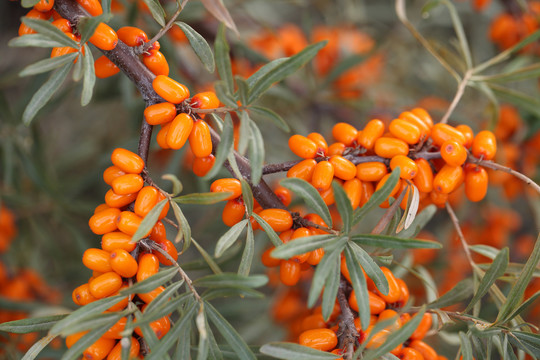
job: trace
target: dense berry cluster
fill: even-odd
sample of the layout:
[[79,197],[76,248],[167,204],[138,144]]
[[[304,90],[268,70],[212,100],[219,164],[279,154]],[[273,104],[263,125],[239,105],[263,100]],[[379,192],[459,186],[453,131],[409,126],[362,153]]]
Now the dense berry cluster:
[[[528,1],[526,4],[526,11],[522,11],[519,7],[515,7],[517,11],[508,11],[500,14],[492,21],[489,33],[490,40],[498,46],[502,50],[507,49],[517,44],[528,36],[532,34],[539,29],[540,25],[538,21],[538,17],[540,13],[540,2],[536,1]],[[532,42],[521,51],[531,53],[538,53],[538,45]]]

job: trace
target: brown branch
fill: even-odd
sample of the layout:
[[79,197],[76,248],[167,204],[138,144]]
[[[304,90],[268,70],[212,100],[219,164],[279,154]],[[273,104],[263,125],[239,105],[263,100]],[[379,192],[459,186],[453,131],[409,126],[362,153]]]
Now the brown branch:
[[349,292],[349,283],[342,277],[340,280],[340,284],[338,289],[337,298],[341,311],[341,319],[339,323],[338,335],[339,339],[339,348],[346,350],[343,355],[344,359],[348,360],[352,359],[355,345],[358,342],[359,334],[354,323],[354,315],[349,305],[347,298],[347,292]]

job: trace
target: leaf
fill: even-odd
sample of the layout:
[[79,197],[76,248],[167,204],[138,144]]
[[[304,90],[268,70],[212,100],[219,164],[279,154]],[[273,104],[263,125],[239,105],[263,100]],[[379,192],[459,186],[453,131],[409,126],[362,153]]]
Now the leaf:
[[11,39],[8,43],[8,47],[40,47],[44,48],[61,47],[66,45],[53,39],[48,36],[43,34],[29,34],[21,36]]
[[383,186],[372,195],[366,204],[365,204],[354,212],[354,216],[352,224],[353,226],[359,222],[364,216],[370,212],[372,208],[378,206],[386,200],[397,183],[400,177],[399,178],[400,171],[395,170],[391,174]]
[[218,20],[224,24],[230,29],[235,32],[236,35],[239,36],[238,30],[229,12],[221,0],[201,0],[205,8]]
[[165,22],[165,18],[166,14],[164,10],[158,0],[143,0],[144,2],[148,7],[154,20],[162,27],[165,27],[166,23]]
[[334,265],[330,267],[329,272],[326,278],[324,290],[322,300],[322,314],[325,321],[329,321],[330,317],[332,314],[336,301],[339,285],[340,287],[340,259],[336,257]]
[[79,44],[64,33],[58,28],[53,25],[48,21],[40,19],[26,17],[22,17],[21,20],[24,24],[38,32],[40,34],[49,38],[50,40],[55,41],[65,46],[77,49],[79,49]]
[[248,112],[246,111],[240,111],[240,120],[238,146],[238,152],[244,155],[248,146],[249,142],[252,137],[251,130],[251,126],[250,124],[252,121]]
[[391,249],[413,249],[417,248],[432,249],[438,249],[443,248],[441,244],[437,242],[429,240],[413,239],[403,239],[398,237],[383,235],[367,234],[351,235],[351,240],[358,244],[366,245],[375,247]]
[[415,219],[419,206],[419,192],[416,186],[411,183],[405,191],[412,192],[412,196],[408,198],[407,206],[402,217],[402,218],[398,224],[396,229],[396,233],[400,233],[402,231],[407,229],[411,226]]
[[214,49],[216,60],[216,64],[219,76],[223,80],[222,84],[227,93],[232,94],[234,91],[234,83],[230,58],[230,54],[229,53],[230,49],[225,35],[225,27],[222,25],[220,25],[216,37],[214,44]]
[[144,238],[150,233],[152,229],[156,224],[162,211],[165,206],[169,201],[168,199],[163,199],[153,207],[143,219],[141,223],[132,237],[131,242],[135,243]]
[[259,129],[255,123],[252,120],[250,123],[251,132],[252,136],[249,143],[249,157],[251,165],[251,181],[253,185],[257,185],[260,181],[262,174],[262,169],[265,155],[264,142],[262,135]]
[[537,358],[540,357],[540,335],[528,332],[516,331],[512,331],[511,333],[519,342],[511,336],[509,338],[514,344],[518,344],[522,345],[521,347],[526,349],[528,353],[532,355]]
[[335,80],[339,77],[345,72],[350,69],[365,61],[369,57],[373,54],[369,53],[368,54],[358,55],[351,55],[345,58],[334,66],[330,72],[326,77],[323,82],[320,86],[322,88],[326,87]]
[[211,269],[215,274],[219,274],[223,272],[214,260],[203,247],[194,240],[192,238],[192,241],[195,246],[206,262]]
[[191,318],[187,323],[182,325],[182,330],[176,337],[178,340],[177,346],[173,358],[176,359],[190,359],[191,355],[190,349],[191,343],[191,331],[192,323]]
[[156,274],[121,291],[120,290],[120,295],[124,296],[136,293],[146,293],[151,291],[164,284],[170,280],[176,275],[178,270],[174,267],[171,267],[160,271]]
[[209,348],[208,337],[208,330],[204,308],[204,304],[200,302],[200,306],[198,314],[196,317],[196,324],[199,334],[199,342],[197,352],[197,360],[202,360],[207,359],[208,355]]
[[280,185],[285,187],[292,191],[303,199],[309,207],[311,207],[323,220],[329,227],[332,227],[332,220],[329,209],[322,198],[317,190],[308,182],[302,179],[296,178],[287,178],[280,181]]
[[216,258],[221,256],[228,248],[234,244],[246,226],[249,220],[244,219],[230,228],[226,233],[221,236],[216,245],[215,254],[214,252]]
[[278,58],[280,59],[276,59],[269,62],[263,66],[249,77],[246,81],[249,88],[251,88],[263,77],[280,66],[289,59],[287,58]]
[[248,215],[252,215],[253,212],[254,202],[253,194],[251,188],[245,179],[241,179],[242,196]]
[[[184,280],[182,279],[178,281],[165,288],[166,289],[162,292],[154,299],[148,305],[145,310],[146,313],[150,313],[171,301],[171,297],[175,295],[180,287],[184,284]],[[191,297],[193,293],[184,293],[178,297],[173,299],[173,301],[177,302],[185,297]]]
[[205,302],[206,312],[208,319],[212,322],[219,332],[227,342],[232,348],[238,356],[238,359],[257,359],[253,353],[244,341],[236,331],[223,317],[210,303]]
[[493,260],[498,254],[500,250],[494,247],[486,245],[470,245],[469,248],[475,252],[489,258]]
[[248,297],[253,298],[257,298],[261,299],[266,296],[261,292],[254,290],[250,288],[242,287],[237,287],[235,288],[216,288],[205,291],[201,296],[203,298],[208,301],[218,298],[235,297],[247,298]]
[[329,360],[338,359],[339,355],[335,355],[328,352],[321,351],[294,343],[280,342],[271,342],[264,345],[260,348],[260,352],[266,355],[272,356],[274,358],[288,360]]
[[221,102],[227,106],[232,109],[234,109],[238,108],[238,105],[232,94],[225,86],[225,82],[223,81],[217,81],[214,85],[215,91],[218,98]]
[[91,330],[105,326],[113,321],[117,322],[121,318],[125,316],[129,313],[129,310],[125,311],[119,312],[118,311],[112,312],[106,312],[94,315],[94,316],[87,318],[80,322],[73,324],[69,327],[63,330],[61,334],[62,336],[66,336],[81,332],[88,330]]
[[346,238],[344,237],[339,239],[342,241],[336,241],[335,247],[328,251],[326,251],[321,261],[316,267],[308,297],[308,307],[310,308],[314,306],[318,299],[320,295],[324,285],[327,277],[330,272],[331,267],[334,266],[339,259],[341,252],[344,247],[346,243]]
[[172,174],[165,174],[161,176],[161,179],[170,181],[172,183],[173,187],[172,192],[172,196],[176,196],[182,192],[183,190],[183,185],[176,175]]
[[319,248],[324,247],[328,245],[336,242],[338,238],[334,235],[313,235],[315,236],[310,236],[298,238],[290,241],[284,244],[278,246],[271,252],[271,256],[278,259],[288,259],[296,255],[303,254]]
[[255,213],[253,213],[252,216],[257,222],[265,232],[274,246],[278,246],[282,244],[282,242],[278,235],[276,233],[265,220]]
[[94,60],[90,49],[87,44],[84,45],[85,53],[82,60],[84,76],[83,81],[83,88],[81,98],[81,105],[86,106],[91,100],[96,79],[95,71],[94,66]]
[[205,193],[192,193],[170,199],[180,204],[196,204],[203,205],[214,204],[225,200],[233,194],[232,192],[209,192]]
[[180,234],[184,241],[182,251],[182,253],[187,250],[191,242],[191,229],[189,223],[178,205],[176,202],[171,202],[171,206],[177,222],[179,226],[179,233],[176,237],[175,242],[180,241]]
[[21,0],[21,3],[22,7],[26,8],[30,8],[37,4],[40,0]]
[[343,230],[345,234],[349,234],[351,229],[351,225],[353,210],[350,199],[341,185],[335,181],[332,181],[332,187],[334,192],[335,202],[343,223]]
[[52,74],[49,78],[38,90],[33,96],[26,107],[22,116],[23,123],[28,126],[41,108],[47,104],[47,103],[59,88],[67,76],[73,64],[74,63],[70,62]]
[[463,360],[473,360],[472,349],[471,341],[470,340],[468,335],[461,331],[459,333],[459,337],[461,345],[461,351]]
[[27,351],[25,354],[21,359],[22,360],[32,360],[36,358],[39,354],[50,342],[56,338],[56,336],[52,335],[46,335],[46,336],[42,338],[31,346]]
[[540,102],[537,98],[516,90],[493,84],[487,84],[492,91],[501,99],[505,101],[510,102],[531,112],[537,115],[540,114]]
[[270,109],[266,108],[267,107],[255,106],[250,106],[249,109],[250,112],[257,114],[267,119],[271,120],[274,124],[287,133],[290,132],[290,128],[286,121],[278,114]]
[[248,226],[246,238],[246,242],[244,250],[238,270],[239,275],[247,276],[249,275],[253,259],[255,246],[254,241],[254,237],[253,230],[252,226]]
[[81,37],[80,44],[86,44],[93,35],[100,23],[105,23],[111,20],[113,16],[112,14],[102,14],[98,16],[86,17],[81,17],[77,24],[77,29],[81,32]]
[[509,320],[508,316],[518,308],[525,290],[529,283],[535,269],[540,260],[540,235],[536,241],[535,246],[521,273],[508,294],[506,301],[502,306],[497,317],[495,324],[504,323]]
[[368,277],[372,279],[375,285],[380,292],[385,295],[388,295],[389,289],[388,282],[384,274],[380,268],[373,260],[371,256],[362,248],[358,245],[350,241],[348,245],[355,254],[355,259],[359,260],[357,264],[362,266]]
[[41,60],[24,68],[19,74],[20,77],[28,76],[50,71],[58,68],[73,61],[77,57],[79,56],[79,53],[72,53],[52,58],[49,58]]
[[222,130],[219,143],[217,147],[215,159],[214,164],[210,170],[203,178],[206,179],[210,179],[217,175],[226,159],[229,154],[233,151],[234,141],[234,129],[230,113],[226,113]]
[[183,22],[178,21],[174,23],[179,26],[182,30],[187,38],[192,48],[203,64],[206,69],[211,73],[213,73],[215,69],[214,55],[209,45],[203,36],[202,36],[191,27],[187,24]]
[[434,301],[427,304],[427,309],[438,309],[458,303],[466,299],[472,295],[473,291],[473,287],[472,280],[469,278],[463,280],[458,283],[450,290],[440,297]]
[[324,41],[308,46],[300,52],[289,58],[278,66],[274,68],[258,79],[258,81],[250,88],[250,92],[248,100],[248,103],[251,103],[257,99],[269,88],[275,83],[280,81],[292,74],[313,58],[317,54],[320,49],[326,45],[327,41]]
[[234,78],[238,89],[236,93],[235,94],[235,99],[239,100],[241,104],[246,104],[247,102],[247,97],[249,89],[246,81],[241,76],[235,75]]
[[509,248],[503,248],[494,260],[490,267],[486,272],[483,277],[475,293],[473,298],[466,308],[463,312],[466,313],[487,293],[496,280],[504,274],[508,265],[509,261]]
[[540,64],[534,64],[525,66],[519,69],[492,75],[484,76],[478,78],[483,81],[496,82],[511,82],[524,80],[528,80],[532,78],[540,77]]
[[29,318],[15,321],[5,322],[0,324],[0,330],[5,332],[23,334],[33,332],[41,331],[50,329],[54,325],[60,320],[66,317],[68,315],[63,314],[61,315],[57,315],[35,318]]
[[509,321],[510,320],[514,318],[522,312],[537,300],[540,296],[540,290],[539,290],[528,299],[524,302],[512,313],[508,316]]
[[235,288],[239,287],[256,288],[266,285],[268,281],[268,277],[264,275],[257,275],[245,276],[237,274],[231,273],[223,273],[221,274],[208,275],[195,280],[193,283],[197,286],[203,287],[214,288],[230,287]]

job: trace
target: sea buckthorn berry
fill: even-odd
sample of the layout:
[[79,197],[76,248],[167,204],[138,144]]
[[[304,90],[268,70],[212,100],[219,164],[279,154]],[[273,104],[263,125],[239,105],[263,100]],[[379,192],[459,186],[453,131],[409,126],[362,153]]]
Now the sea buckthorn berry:
[[419,128],[419,129],[421,133],[421,138],[424,138],[428,136],[431,132],[431,127],[430,127],[416,115],[413,113],[409,111],[405,111],[405,112],[400,113],[399,118],[414,125]]
[[113,270],[109,262],[109,252],[99,249],[91,248],[86,250],[83,254],[82,261],[85,266],[90,269],[96,271],[103,273],[109,272]]
[[300,278],[301,272],[301,264],[293,260],[282,260],[280,264],[280,279],[283,284],[289,286],[293,286],[297,284]]
[[[390,173],[386,175],[378,182],[375,191],[379,190],[385,184],[389,177],[390,177],[391,173]],[[400,183],[399,179],[389,195],[389,197],[393,197],[397,192],[400,188],[401,183]]]
[[148,37],[146,33],[142,30],[136,27],[128,26],[118,28],[117,32],[118,38],[128,46],[133,47],[142,45],[146,42],[148,42]]
[[329,329],[323,328],[318,329],[313,329],[305,331],[299,335],[299,344],[305,346],[315,349],[323,351],[329,351],[333,349],[337,346],[338,340],[337,336],[335,332]]
[[243,219],[245,214],[245,208],[243,200],[241,198],[237,198],[228,201],[225,206],[222,213],[222,219],[225,225],[232,227]]
[[41,12],[47,12],[51,10],[53,8],[54,4],[54,0],[41,0],[34,5],[34,9],[35,9]]
[[158,221],[154,226],[151,231],[150,238],[155,241],[161,241],[167,238],[166,232],[166,228],[165,227],[161,221]]
[[116,342],[114,339],[109,339],[101,337],[94,343],[89,347],[84,350],[83,355],[83,359],[101,360],[105,358],[110,352],[114,346]]
[[[159,216],[158,215],[158,220],[160,220],[166,217],[170,208],[170,204],[169,201],[167,201]],[[158,203],[168,198],[161,192],[158,192]]]
[[156,137],[156,140],[159,146],[163,149],[169,149],[169,147],[167,141],[167,136],[169,128],[170,128],[171,122],[169,122],[165,124],[162,124],[160,129]]
[[102,211],[107,209],[111,207],[110,206],[104,203],[105,204],[101,204],[97,206],[94,210],[94,214],[95,214]]
[[[168,315],[150,323],[149,325],[156,335],[157,338],[160,339],[167,334],[170,329],[170,321],[168,317]],[[135,331],[138,335],[142,337],[143,335],[141,330],[138,326],[135,330]]]
[[326,155],[328,151],[328,147],[327,143],[325,139],[320,133],[312,132],[306,137],[316,143],[318,147],[317,153],[322,155]]
[[135,201],[137,195],[138,194],[134,193],[123,195],[119,195],[114,192],[113,189],[109,189],[111,190],[108,190],[105,196],[105,200],[106,204],[107,205],[112,208],[121,208],[126,206]]
[[396,280],[399,286],[401,293],[400,297],[395,304],[395,306],[400,307],[401,307],[405,306],[409,299],[410,295],[409,289],[406,283],[402,279],[396,278]]
[[163,102],[146,107],[144,111],[144,116],[147,123],[151,125],[159,125],[173,121],[176,116],[176,108],[174,104],[167,102]]
[[390,164],[390,168],[393,170],[400,166],[400,178],[410,180],[416,176],[418,172],[418,168],[417,164],[413,160],[406,156],[402,155],[397,155],[391,159]]
[[193,96],[190,102],[190,106],[194,108],[207,109],[214,109],[220,106],[220,102],[215,93],[211,91],[198,93]]
[[387,326],[386,329],[390,330],[391,331],[395,331],[399,329],[402,325],[402,323],[398,313],[394,310],[390,309],[386,309],[380,313],[378,317],[378,322],[382,322],[386,320],[394,319],[394,322]]
[[120,70],[113,62],[103,55],[97,59],[94,63],[94,68],[96,77],[101,78],[107,78],[117,74]]
[[144,218],[153,208],[158,202],[159,195],[159,191],[155,187],[151,186],[146,186],[141,189],[136,196],[134,207],[134,212],[139,216]]
[[[138,357],[140,350],[140,345],[139,341],[135,338],[131,336],[130,348],[128,354],[128,358],[134,358]],[[107,360],[121,360],[122,358],[121,353],[122,355],[122,342],[120,341],[112,349],[107,357]]]
[[372,150],[374,146],[376,141],[382,136],[385,130],[385,126],[383,122],[377,119],[374,119],[369,121],[359,135],[357,140],[360,145],[369,150]]
[[321,196],[326,205],[329,206],[335,203],[335,201],[334,192],[332,187],[329,187],[328,189],[318,193],[321,195]]
[[274,231],[278,232],[282,232],[288,230],[292,227],[292,217],[289,211],[282,209],[263,209],[258,215],[263,218],[270,226]]
[[169,72],[169,66],[167,61],[164,55],[159,51],[151,51],[149,55],[143,55],[142,60],[144,65],[155,75],[161,75],[168,76]]
[[89,289],[91,294],[96,298],[100,299],[108,296],[114,293],[119,290],[122,285],[122,278],[116,272],[110,271],[112,272],[107,272],[95,278],[89,282]]
[[440,152],[443,159],[448,165],[453,166],[460,166],[466,161],[467,157],[467,152],[464,146],[457,142],[458,141],[450,140],[444,142],[441,147]]
[[371,349],[380,347],[386,340],[391,331],[384,329],[370,336],[372,329],[373,328],[368,328],[366,331],[366,338],[370,338],[369,339],[366,345],[366,348]]
[[350,124],[341,122],[336,124],[335,124],[332,130],[332,134],[334,138],[339,142],[345,144],[346,146],[350,146],[357,140],[358,130]]
[[144,181],[140,175],[136,174],[127,174],[117,178],[113,180],[111,185],[114,192],[119,195],[126,195],[136,193],[141,190],[144,185]]
[[402,140],[409,144],[415,144],[419,142],[422,133],[418,127],[412,123],[402,119],[394,119],[389,126],[389,130],[391,134],[397,138]]
[[102,235],[116,230],[117,228],[116,220],[120,214],[120,210],[115,208],[111,208],[93,215],[90,219],[89,222],[90,229],[97,235]]
[[111,160],[113,164],[126,173],[137,174],[141,173],[144,168],[144,162],[140,156],[128,150],[120,148],[116,148],[113,152],[111,156]]
[[208,155],[210,156],[199,158],[200,157],[195,157],[193,161],[192,168],[192,170],[196,176],[202,177],[206,175],[211,169],[213,166],[215,162],[215,156],[212,154]]
[[437,360],[438,356],[437,352],[430,346],[424,342],[419,340],[413,340],[409,345],[409,347],[414,349],[421,353],[422,357],[423,355],[424,360]]
[[487,193],[488,185],[488,174],[486,170],[482,167],[477,165],[471,164],[467,164],[465,167],[465,193],[468,199],[473,202],[477,202],[483,199]]
[[[422,340],[426,334],[429,329],[431,328],[432,322],[432,318],[431,314],[425,313],[424,314],[418,326],[411,336],[410,337],[411,340]],[[413,316],[417,316],[417,313],[416,315]]]
[[116,46],[118,42],[118,37],[115,31],[106,24],[101,22],[97,27],[92,36],[90,37],[89,42],[100,49],[106,51],[113,50]]
[[424,360],[424,359],[421,353],[417,350],[410,347],[404,347],[402,351],[400,357],[401,360]]
[[[370,314],[375,315],[380,314],[386,307],[386,303],[381,297],[370,291],[368,291],[369,298]],[[358,305],[356,296],[354,290],[350,294],[349,300],[349,304],[353,310],[358,311]]]
[[364,181],[379,181],[383,176],[387,174],[387,168],[385,164],[380,162],[364,162],[366,163],[361,163],[356,166],[357,170],[356,172],[356,176],[359,180]]
[[330,156],[337,155],[341,155],[343,154],[346,147],[345,144],[337,142],[332,144],[328,147],[328,150],[327,155]]
[[133,251],[137,245],[135,243],[131,243],[131,236],[127,234],[120,232],[110,232],[103,235],[102,239],[101,244],[102,249],[108,252],[111,252],[117,249],[121,249],[125,250],[129,252]]
[[431,166],[427,160],[423,158],[419,158],[415,160],[418,169],[417,174],[414,178],[413,181],[414,184],[420,192],[430,193],[433,189],[433,172]]
[[298,156],[305,159],[311,159],[317,156],[318,145],[313,141],[308,138],[301,135],[295,134],[289,138],[288,144],[291,151]]
[[124,331],[126,323],[127,323],[127,319],[126,317],[122,317],[110,328],[102,335],[103,338],[110,339],[121,339],[122,337],[121,332]]
[[444,165],[435,176],[433,183],[434,190],[440,193],[448,194],[455,190],[464,180],[464,172],[462,166],[456,166]]
[[[164,240],[156,243],[164,252],[168,254],[170,258],[175,261],[178,259],[178,252],[176,248],[173,243],[169,240],[166,239]],[[166,266],[170,266],[174,263],[170,260],[160,252],[154,250],[154,251],[160,262],[162,264]]]
[[389,291],[387,295],[382,294],[377,288],[376,292],[378,296],[379,295],[382,299],[388,303],[393,303],[399,300],[401,293],[400,287],[396,279],[390,269],[383,266],[381,270],[387,280],[389,288]]
[[261,261],[264,266],[269,267],[276,267],[280,265],[281,263],[281,259],[272,258],[271,253],[275,248],[276,247],[271,247],[266,250],[265,250],[261,256]]
[[338,178],[346,181],[355,178],[356,174],[356,166],[350,161],[339,155],[336,155],[331,157],[329,161],[334,168],[334,176]]
[[289,189],[286,188],[282,186],[279,186],[274,189],[274,192],[279,199],[285,206],[289,206],[292,200],[292,195]]
[[137,293],[137,295],[143,302],[147,304],[151,302],[165,290],[164,286],[160,286],[149,292],[145,293]]
[[99,1],[97,0],[76,0],[78,4],[82,7],[92,16],[98,16],[102,14],[103,12],[102,7]]
[[362,194],[359,207],[360,206],[362,206],[367,203],[375,191],[375,189],[372,182],[368,182],[362,181]]
[[425,109],[421,108],[415,108],[410,111],[419,118],[430,128],[434,127],[433,126],[433,121],[431,117],[427,111]]
[[431,135],[434,145],[441,147],[444,142],[452,140],[456,141],[462,145],[466,143],[465,135],[454,127],[447,124],[438,123],[433,126],[432,130]]
[[80,306],[83,306],[88,304],[97,300],[90,292],[88,283],[85,283],[74,289],[72,293],[72,299],[74,303]]
[[[38,19],[47,20],[48,20],[50,16],[48,13],[44,13],[39,11],[35,9],[31,9],[25,16],[25,17]],[[33,34],[37,33],[37,32],[23,23],[20,24],[18,35],[21,36],[28,34]]]
[[362,184],[360,180],[354,177],[353,179],[345,181],[342,187],[350,201],[352,206],[353,210],[359,206],[362,194]]
[[185,113],[181,113],[175,117],[170,126],[167,133],[167,144],[169,148],[177,150],[182,148],[188,139],[192,131],[194,122],[191,116]]
[[313,266],[318,265],[324,256],[325,252],[323,248],[319,248],[310,252],[310,254],[307,260],[307,262],[308,264]]
[[332,181],[334,177],[334,167],[330,162],[326,161],[321,161],[315,166],[312,177],[311,183],[318,191],[322,191],[328,189],[331,185]]
[[[69,54],[78,52],[79,51],[75,48],[69,47],[55,47],[51,50],[51,54],[50,56],[51,58],[58,57]],[[78,59],[78,56],[74,61],[74,63],[76,63]]]
[[135,234],[143,219],[131,211],[122,211],[119,215],[117,221],[117,226],[119,230],[129,235]]
[[157,274],[159,270],[159,260],[155,254],[147,253],[140,256],[139,259],[137,275],[137,282],[140,282],[148,278],[153,275]]
[[465,142],[463,145],[467,148],[471,148],[474,137],[474,134],[472,129],[467,125],[463,124],[460,125],[456,126],[456,129],[462,133],[465,137]]
[[473,155],[478,158],[482,157],[483,160],[490,160],[494,158],[496,153],[497,147],[495,136],[491,131],[481,131],[474,137],[471,150]]
[[302,179],[306,181],[311,182],[315,167],[316,167],[317,163],[314,159],[307,159],[300,162],[289,169],[287,173],[287,177],[293,177]]
[[242,194],[242,189],[240,181],[236,179],[232,178],[226,178],[222,179],[215,180],[210,187],[211,192],[231,192],[232,194],[224,200],[230,200],[234,199],[238,197]]
[[136,260],[125,250],[121,249],[117,249],[112,251],[109,256],[110,260],[110,265],[112,269],[121,276],[125,278],[129,278],[134,276],[137,272],[138,268],[138,264]]
[[209,156],[212,152],[212,144],[210,130],[207,123],[202,120],[198,120],[194,122],[192,131],[189,138],[190,147],[193,153],[197,157],[205,157]]
[[77,341],[89,332],[90,331],[82,331],[84,332],[79,332],[74,334],[68,335],[66,338],[66,346],[68,349],[72,347]]
[[317,314],[313,314],[306,317],[302,320],[302,325],[301,327],[303,331],[314,329],[326,328],[327,326],[326,321],[325,323],[323,316],[319,313],[315,313]]
[[438,192],[434,190],[430,192],[430,199],[432,203],[436,205],[440,208],[444,207],[448,199],[448,194]]
[[103,178],[106,184],[111,185],[113,180],[120,176],[127,174],[118,167],[113,165],[109,167],[105,170],[103,174]]
[[168,102],[175,104],[179,104],[188,98],[189,98],[189,91],[185,85],[181,84],[169,77],[164,75],[157,75],[152,84],[153,88],[159,96],[160,96]]
[[[295,239],[310,236],[311,234],[309,229],[304,227],[300,227],[294,231],[291,237],[291,241]],[[296,255],[291,258],[291,260],[295,261],[301,264],[306,262],[310,255],[309,251],[307,253]]]
[[374,148],[374,152],[379,156],[386,158],[392,158],[398,155],[402,155],[406,156],[409,152],[409,148],[407,143],[401,139],[386,137],[381,137],[376,140]]

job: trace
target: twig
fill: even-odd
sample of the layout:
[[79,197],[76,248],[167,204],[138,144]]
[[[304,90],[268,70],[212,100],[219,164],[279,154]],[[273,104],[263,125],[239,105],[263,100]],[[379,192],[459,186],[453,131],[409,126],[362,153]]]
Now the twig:
[[440,122],[440,123],[444,124],[447,123],[450,116],[452,114],[463,95],[471,77],[473,75],[473,71],[472,70],[468,70],[465,74],[463,78],[460,82],[457,90],[453,100]]
[[371,232],[371,234],[380,234],[386,227],[389,224],[400,205],[407,192],[408,191],[402,191],[400,195],[398,197],[387,210],[376,225]]
[[473,269],[477,268],[475,263],[472,258],[472,255],[466,240],[459,224],[459,221],[456,215],[451,206],[447,201],[446,204],[446,209],[448,213],[456,231],[466,255],[470,264]]
[[349,284],[345,279],[341,278],[339,287],[338,289],[337,298],[341,311],[341,318],[339,325],[338,335],[340,340],[339,348],[345,349],[345,353],[343,355],[344,359],[351,360],[354,352],[354,346],[358,340],[359,334],[354,323],[354,315],[348,303],[346,291],[348,290]]
[[169,29],[173,26],[174,22],[180,14],[184,8],[188,0],[184,0],[178,8],[171,18],[163,28],[161,28],[159,32],[149,41],[143,44],[140,48],[136,50],[136,53],[141,54],[147,52],[153,45],[157,41],[166,34]]

